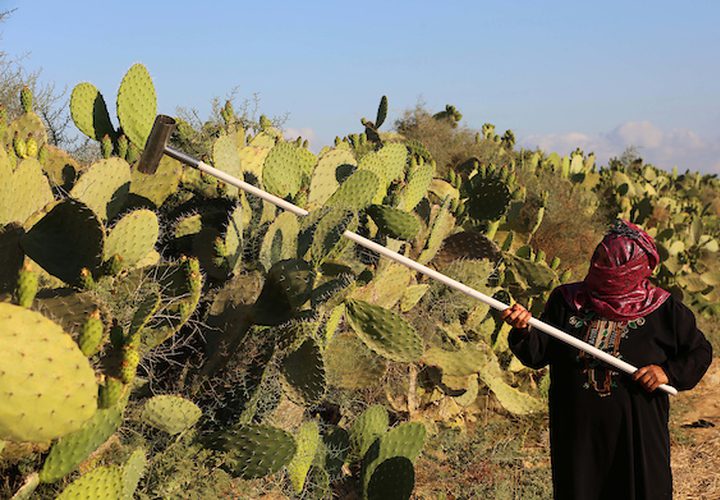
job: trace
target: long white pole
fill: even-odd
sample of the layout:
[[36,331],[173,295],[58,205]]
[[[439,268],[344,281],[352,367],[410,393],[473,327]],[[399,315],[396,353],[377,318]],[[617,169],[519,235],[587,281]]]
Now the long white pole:
[[[351,231],[344,231],[343,236],[364,247],[423,274],[467,295],[477,299],[495,309],[501,311],[506,310],[509,306],[441,273],[404,256]],[[593,356],[626,373],[631,374],[638,369],[630,364],[579,339],[535,318],[531,318],[529,325],[559,340]],[[197,162],[196,168],[229,184],[245,191],[299,216],[306,216],[309,212],[289,202],[230,175],[203,162]],[[677,395],[677,390],[673,387],[663,383],[659,388],[671,395]]]

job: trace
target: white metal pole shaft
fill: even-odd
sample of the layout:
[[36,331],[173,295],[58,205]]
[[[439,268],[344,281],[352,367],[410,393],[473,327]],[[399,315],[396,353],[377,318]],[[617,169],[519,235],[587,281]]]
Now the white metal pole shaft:
[[[366,248],[425,275],[467,295],[477,299],[500,311],[506,310],[509,306],[441,273],[404,256],[351,231],[344,231],[343,236]],[[536,318],[531,318],[530,326],[580,350],[585,352],[626,373],[631,374],[638,370],[634,366],[571,335]],[[232,176],[203,162],[197,162],[197,168],[227,183],[263,199],[277,206],[300,216],[306,216],[309,212],[291,203]],[[678,390],[668,384],[663,384],[658,387],[669,394],[676,395]]]

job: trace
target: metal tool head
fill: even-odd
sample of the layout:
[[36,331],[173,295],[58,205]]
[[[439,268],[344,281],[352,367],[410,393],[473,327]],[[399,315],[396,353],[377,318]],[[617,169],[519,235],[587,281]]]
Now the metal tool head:
[[137,168],[141,172],[148,174],[154,174],[164,153],[171,134],[175,127],[176,122],[172,117],[165,115],[158,115],[155,120],[152,128],[147,140]]

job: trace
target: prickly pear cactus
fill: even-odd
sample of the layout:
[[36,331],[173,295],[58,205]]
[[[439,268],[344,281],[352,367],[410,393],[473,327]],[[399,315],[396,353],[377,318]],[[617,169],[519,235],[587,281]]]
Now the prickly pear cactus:
[[101,466],[82,476],[73,482],[64,490],[60,494],[57,498],[59,500],[84,500],[92,498],[100,498],[110,500],[121,500],[123,496],[122,468],[118,466]]
[[4,347],[0,356],[0,439],[15,441],[28,441],[39,442],[51,440],[79,429],[95,414],[97,405],[97,387],[94,373],[86,358],[69,335],[63,332],[61,327],[38,313],[10,304],[0,303],[0,342]]
[[368,495],[368,486],[378,467],[387,460],[397,457],[402,457],[412,462],[418,457],[424,445],[426,430],[423,424],[419,422],[405,422],[392,429],[382,436],[368,449],[363,458],[362,467],[362,472],[364,492]]
[[304,179],[309,178],[313,168],[317,162],[316,157],[309,151],[290,142],[279,142],[270,151],[264,162],[262,179],[265,187],[271,193],[281,197],[289,196],[294,197],[302,186]]
[[368,347],[380,355],[394,361],[407,362],[417,361],[423,354],[423,341],[415,330],[403,317],[398,314],[378,306],[374,306],[365,302],[354,300],[346,300],[347,316],[351,325],[358,335]]
[[302,343],[299,348],[284,358],[281,363],[281,370],[290,390],[289,394],[291,398],[306,406],[316,403],[324,396],[326,388],[326,378],[324,360],[319,345],[310,337]]
[[82,284],[81,275],[83,268],[93,272],[100,268],[104,236],[103,229],[96,215],[85,205],[71,199],[67,199],[48,206],[43,216],[33,224],[22,238],[20,244],[27,256],[37,263],[47,272],[69,284],[78,285]]
[[360,415],[354,421],[349,434],[351,447],[356,457],[360,458],[364,456],[376,440],[387,431],[389,424],[389,416],[386,409],[381,405],[373,405],[369,407]]
[[13,222],[24,223],[32,214],[41,209],[53,200],[52,192],[47,179],[44,175],[41,164],[35,159],[29,158],[21,161],[14,170],[0,164],[0,172],[3,176],[3,181],[0,185],[0,226]]
[[393,238],[404,240],[411,240],[415,238],[420,230],[420,223],[417,217],[405,211],[382,205],[372,205],[367,208],[367,212],[372,218],[382,232]]
[[52,447],[40,471],[40,478],[42,482],[49,483],[58,481],[74,470],[84,461],[101,445],[116,432],[122,422],[123,406],[121,402],[107,409],[98,409],[92,417],[83,423],[82,427],[60,438]]
[[145,142],[148,137],[157,113],[157,98],[152,80],[145,66],[136,63],[128,71],[121,82],[117,98],[117,114],[124,133],[132,143],[141,150],[145,148]]
[[297,445],[296,453],[291,461],[287,466],[288,473],[295,493],[300,494],[303,490],[307,476],[314,459],[316,453],[320,444],[320,434],[318,424],[313,421],[309,421],[302,424],[298,430],[295,440]]
[[278,471],[292,460],[296,453],[297,448],[294,438],[284,430],[265,425],[247,424],[238,426],[224,435],[220,441],[220,448],[227,453],[228,459],[225,465],[234,474],[245,479],[252,479],[266,476]]
[[143,420],[153,427],[172,435],[177,434],[191,427],[198,421],[202,414],[200,408],[192,402],[182,397],[169,395],[156,396],[146,401],[143,412]]
[[85,82],[77,85],[73,88],[70,100],[70,110],[72,118],[75,124],[81,132],[97,141],[101,141],[106,136],[113,138],[115,134],[115,130],[111,123],[104,98],[97,88],[90,83]]
[[129,192],[131,179],[130,167],[125,160],[118,158],[111,158],[98,161],[88,168],[77,181],[70,193],[71,197],[82,202],[95,212],[100,219],[104,221],[113,218],[122,208],[127,198]]
[[121,218],[109,231],[104,246],[103,257],[105,261],[117,255],[122,259],[122,266],[129,268],[134,267],[153,250],[158,238],[160,228],[156,213],[146,209],[140,209],[129,213]]

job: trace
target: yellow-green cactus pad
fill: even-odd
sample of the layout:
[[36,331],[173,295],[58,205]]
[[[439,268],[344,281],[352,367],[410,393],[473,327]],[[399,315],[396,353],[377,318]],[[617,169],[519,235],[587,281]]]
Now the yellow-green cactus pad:
[[0,439],[15,441],[47,441],[62,436],[79,428],[95,413],[97,405],[97,387],[94,373],[87,359],[70,336],[64,332],[61,327],[38,313],[8,303],[0,303],[0,344],[4,347],[0,353]]

